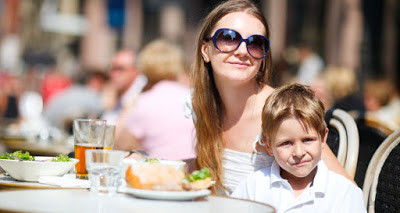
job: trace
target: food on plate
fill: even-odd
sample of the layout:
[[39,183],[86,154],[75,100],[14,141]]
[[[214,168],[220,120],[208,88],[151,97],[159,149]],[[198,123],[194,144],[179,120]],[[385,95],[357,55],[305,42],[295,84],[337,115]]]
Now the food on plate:
[[127,171],[125,176],[128,186],[135,188],[142,189],[146,189],[164,191],[183,191],[182,182],[184,178],[184,172],[176,169],[170,166],[161,164],[153,164],[143,163],[134,167],[130,166]]
[[208,168],[204,168],[200,170],[195,171],[190,174],[186,176],[184,172],[169,165],[161,164],[147,163],[143,163],[134,166],[130,166],[126,172],[125,176],[128,186],[139,189],[143,189],[163,191],[189,191],[205,189],[209,188],[211,184],[210,170]]
[[52,162],[68,162],[72,160],[67,156],[64,154],[60,154],[60,155],[51,159]]
[[211,185],[211,179],[210,170],[207,168],[201,168],[203,169],[194,171],[184,179],[183,184],[184,188],[187,190],[199,190],[209,188]]
[[156,158],[147,158],[143,161],[145,162],[152,163],[159,163],[160,161]]
[[[30,155],[30,154],[27,150],[25,153],[20,150],[19,150],[12,153],[5,152],[3,155],[0,155],[0,159],[6,159],[17,160],[16,158],[20,158],[20,159],[30,161],[34,161],[35,159],[35,157]],[[12,157],[12,156],[17,157],[15,158]]]

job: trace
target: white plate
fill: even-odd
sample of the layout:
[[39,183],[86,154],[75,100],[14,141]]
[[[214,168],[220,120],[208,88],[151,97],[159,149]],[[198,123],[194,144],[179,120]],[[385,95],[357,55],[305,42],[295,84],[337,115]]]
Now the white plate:
[[132,195],[137,197],[150,199],[167,200],[190,200],[201,197],[206,196],[210,194],[210,190],[206,189],[195,191],[161,191],[149,190],[137,189],[129,187],[124,187],[121,191]]

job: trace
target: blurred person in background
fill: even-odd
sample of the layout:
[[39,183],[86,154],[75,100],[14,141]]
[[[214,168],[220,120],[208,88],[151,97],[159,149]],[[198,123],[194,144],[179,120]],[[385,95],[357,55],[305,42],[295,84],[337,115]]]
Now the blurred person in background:
[[103,87],[107,80],[107,76],[103,71],[97,70],[87,70],[82,73],[81,76],[78,76],[72,86],[60,92],[53,97],[44,108],[44,115],[49,124],[72,134],[71,127],[73,119],[86,117],[87,118],[98,118],[104,109],[102,108],[101,95]]
[[346,111],[352,114],[352,116],[357,117],[365,112],[365,108],[362,97],[360,94],[360,90],[356,73],[352,70],[345,67],[337,66],[328,66],[324,71],[322,77],[328,92],[330,93],[332,106],[330,107],[335,109],[338,108]]
[[311,85],[311,84],[323,70],[325,65],[323,60],[310,46],[304,45],[299,45],[298,49],[298,53],[299,67],[297,73],[297,82],[307,85]]
[[363,97],[367,112],[366,116],[370,118],[378,121],[385,125],[390,129],[394,130],[400,127],[400,101],[399,94],[396,89],[394,83],[390,79],[384,78],[369,78],[364,85],[364,95]]
[[10,75],[6,73],[0,73],[0,117],[5,118],[12,119],[16,119],[19,117],[18,106],[18,100],[22,90],[21,82],[19,81],[18,77]]
[[325,110],[326,109],[328,109],[332,108],[332,97],[331,92],[328,87],[324,80],[324,76],[321,74],[317,76],[310,85],[310,86],[315,93],[316,97],[317,97],[321,100],[324,105]]
[[123,109],[132,106],[138,96],[142,91],[147,82],[146,76],[140,74],[140,72],[136,66],[136,55],[134,51],[126,49],[117,52],[113,58],[111,63],[111,67],[109,71],[109,83],[105,87],[103,91],[103,105],[105,109],[102,118],[106,120],[108,124],[116,125]]
[[169,160],[181,160],[195,157],[194,146],[193,142],[194,138],[194,126],[192,121],[186,118],[184,113],[185,97],[190,93],[190,89],[179,81],[185,78],[186,73],[185,69],[184,54],[181,48],[172,44],[165,40],[155,40],[144,47],[138,58],[138,68],[146,75],[148,82],[144,92],[140,95],[135,104],[128,112],[121,132],[116,135],[115,149],[130,150],[138,149],[146,152],[152,157]]
[[53,69],[49,69],[44,75],[44,77],[41,83],[41,93],[44,105],[45,105],[57,94],[72,85],[73,81],[69,76],[59,71]]

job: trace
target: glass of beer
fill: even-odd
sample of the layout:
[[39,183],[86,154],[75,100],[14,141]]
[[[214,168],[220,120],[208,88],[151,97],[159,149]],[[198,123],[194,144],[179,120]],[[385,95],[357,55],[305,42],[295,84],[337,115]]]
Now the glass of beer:
[[106,125],[106,128],[104,138],[104,149],[108,150],[112,150],[115,142],[115,130],[116,126],[114,125]]
[[104,149],[104,138],[106,127],[106,120],[86,119],[75,119],[73,125],[74,141],[74,145],[75,157],[80,161],[76,165],[75,170],[76,168],[76,177],[79,179],[88,179],[88,173],[86,169],[85,158],[85,150],[92,149]]

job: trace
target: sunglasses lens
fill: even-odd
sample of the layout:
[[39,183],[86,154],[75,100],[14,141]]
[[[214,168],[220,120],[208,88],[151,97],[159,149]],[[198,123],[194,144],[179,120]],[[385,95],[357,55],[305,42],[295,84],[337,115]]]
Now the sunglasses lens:
[[269,44],[267,40],[263,37],[258,35],[253,35],[248,38],[248,42],[247,47],[248,51],[253,57],[257,58],[261,58],[265,56],[269,49]]
[[236,32],[232,30],[224,29],[219,32],[216,37],[216,45],[219,50],[223,52],[230,52],[236,49],[238,46],[241,40],[241,35]]

